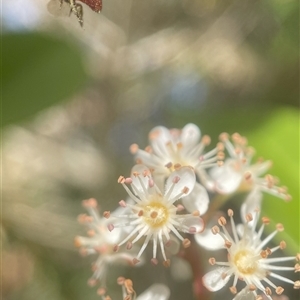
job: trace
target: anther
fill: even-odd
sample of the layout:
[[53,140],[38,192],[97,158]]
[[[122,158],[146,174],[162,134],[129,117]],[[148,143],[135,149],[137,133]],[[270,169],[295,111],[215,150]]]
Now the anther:
[[229,217],[233,217],[234,213],[232,209],[228,209],[228,211],[227,212]]
[[92,198],[91,198],[87,200],[83,200],[82,203],[82,205],[85,207],[91,207],[96,208],[98,204],[97,203],[96,199]]
[[132,261],[133,265],[135,265],[141,261],[136,258],[135,257]]
[[216,261],[214,257],[211,257],[211,259],[210,257],[208,261],[210,265],[215,265]]
[[237,290],[235,286],[231,286],[229,289],[232,294],[236,294],[237,292]]
[[228,133],[222,133],[219,135],[219,139],[224,142],[225,140],[226,142],[229,138],[229,137]]
[[143,216],[144,213],[143,210],[140,210],[138,213],[139,218],[140,217]]
[[148,182],[150,188],[152,188],[155,184],[154,185],[154,181],[151,177]]
[[253,220],[253,217],[251,213],[248,213],[248,215],[247,213],[245,217],[247,222],[249,222]]
[[230,241],[226,240],[224,244],[225,246],[225,247],[229,249],[232,245],[232,243]]
[[139,158],[137,158],[135,162],[137,163],[135,164],[143,164],[143,161]]
[[268,256],[268,254],[266,250],[262,250],[260,253],[261,257],[263,258],[267,258]]
[[96,285],[97,284],[97,280],[92,278],[90,278],[87,282],[88,285],[92,287]]
[[98,295],[103,296],[106,294],[106,289],[101,287],[102,288],[98,288],[97,293]]
[[211,230],[214,235],[218,234],[220,232],[220,228],[217,226],[213,226]]
[[187,194],[188,194],[189,190],[189,188],[185,186],[182,190],[182,193]]
[[175,185],[176,184],[179,182],[180,178],[179,176],[175,176],[172,181]]
[[266,287],[265,290],[265,294],[270,296],[271,294],[272,296],[272,292],[270,288],[268,287]]
[[178,203],[177,207],[176,207],[178,212],[184,210],[185,208],[183,205],[179,204]]
[[170,162],[166,164],[165,167],[170,168],[168,169],[172,168],[173,165],[172,162]]
[[135,171],[136,172],[134,172],[131,174],[135,177],[137,177],[141,174],[140,173]]
[[299,281],[295,281],[294,285],[294,289],[300,289],[300,281],[298,280]]
[[95,235],[95,231],[92,229],[91,229],[87,231],[87,235],[91,237]]
[[297,261],[300,261],[300,253],[297,253],[296,258]]
[[159,214],[155,211],[153,211],[150,213],[150,217],[153,219],[155,219],[158,215]]
[[125,183],[128,184],[132,184],[132,178],[129,177],[125,179]]
[[300,272],[300,265],[298,262],[296,265],[295,263],[294,270],[295,268],[295,273]]
[[272,188],[274,185],[274,177],[272,175],[268,174],[265,176],[265,178],[267,185],[268,188]]
[[132,144],[129,149],[132,154],[136,154],[139,149],[139,146],[136,144]]
[[110,232],[114,229],[114,225],[112,224],[108,224],[107,227]]
[[224,280],[227,276],[228,274],[224,272],[221,274],[221,278]]
[[114,253],[115,252],[118,252],[119,248],[118,244],[117,246],[116,244],[113,248]]
[[80,248],[82,245],[81,240],[80,242],[80,237],[76,236],[78,237],[75,237],[74,242],[74,244],[76,248]]
[[275,290],[276,294],[281,295],[282,294],[284,290],[281,286],[277,286]]
[[255,299],[258,300],[263,300],[263,297],[261,295],[257,295]]
[[218,160],[222,160],[226,157],[225,156],[224,152],[220,151],[217,153],[217,158]]
[[142,174],[145,178],[146,177],[150,175],[150,171],[146,169],[146,171],[145,169]]
[[147,146],[146,148],[145,146],[145,151],[149,153],[151,153],[153,151],[151,146]]
[[262,217],[262,223],[266,225],[269,225],[270,223],[270,219],[267,217]]
[[286,247],[286,242],[285,241],[281,241],[279,245],[281,250],[285,249]]
[[128,241],[130,242],[127,242],[126,249],[129,250],[131,249],[133,245],[132,242]]
[[254,284],[250,284],[248,287],[250,291],[255,291],[257,289],[255,285]]
[[206,146],[208,146],[210,144],[211,140],[210,136],[206,135],[204,135],[201,140],[202,143]]
[[163,262],[163,266],[168,268],[169,266],[170,268],[170,259],[168,259]]
[[280,232],[282,232],[284,230],[284,226],[280,223],[279,222],[276,226],[276,229]]
[[124,200],[120,200],[122,201],[119,201],[119,205],[122,207],[126,207],[127,205],[125,201]]
[[175,164],[174,165],[174,169],[177,170],[181,168],[183,166],[181,164],[177,163]]
[[123,176],[119,176],[118,181],[116,182],[121,183],[125,183],[125,177]]
[[219,144],[218,142],[216,147],[218,151],[224,151],[224,147],[225,148],[223,143],[219,142]]
[[227,223],[225,218],[224,217],[220,217],[218,220],[218,224],[221,226],[225,226]]
[[178,150],[182,149],[183,145],[181,142],[180,142],[176,144]]
[[193,211],[192,215],[197,217],[201,215],[200,214],[199,210],[194,210],[196,211]]
[[151,261],[152,264],[156,266],[158,264],[158,260],[156,258],[152,258]]
[[183,247],[186,248],[190,247],[191,243],[189,239],[185,238],[182,242]]
[[107,219],[110,217],[110,211],[104,211],[103,213],[103,217]]
[[117,284],[119,285],[123,285],[125,281],[125,278],[120,276],[120,277],[117,278]]
[[244,179],[248,181],[251,179],[252,175],[252,173],[248,171],[244,173]]

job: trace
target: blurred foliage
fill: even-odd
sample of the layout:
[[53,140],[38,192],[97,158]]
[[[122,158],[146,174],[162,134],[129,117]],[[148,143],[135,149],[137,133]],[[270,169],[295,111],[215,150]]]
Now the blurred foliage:
[[76,46],[56,38],[35,33],[23,33],[19,34],[4,34],[2,37],[3,48],[2,55],[2,75],[2,95],[3,103],[2,108],[4,112],[2,120],[3,125],[14,122],[18,122],[25,118],[31,117],[40,110],[55,104],[69,97],[79,90],[83,88],[86,83],[87,78],[83,68],[81,56]]
[[300,238],[299,226],[295,225],[295,220],[292,216],[296,216],[299,212],[300,208],[299,203],[299,181],[300,183],[299,172],[299,111],[295,109],[280,107],[269,115],[267,120],[255,131],[250,131],[247,137],[256,150],[259,157],[263,157],[272,161],[274,165],[270,172],[279,178],[282,185],[287,186],[292,197],[292,202],[280,201],[269,195],[266,195],[263,205],[263,212],[275,221],[283,223],[285,227],[285,231],[277,239],[285,239],[288,244],[287,251],[291,254],[299,252]]

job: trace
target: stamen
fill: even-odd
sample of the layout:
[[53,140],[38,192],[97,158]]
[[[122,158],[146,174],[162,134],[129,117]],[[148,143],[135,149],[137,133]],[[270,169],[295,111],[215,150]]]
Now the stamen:
[[182,242],[184,248],[186,248],[190,247],[191,243],[189,239],[185,238]]

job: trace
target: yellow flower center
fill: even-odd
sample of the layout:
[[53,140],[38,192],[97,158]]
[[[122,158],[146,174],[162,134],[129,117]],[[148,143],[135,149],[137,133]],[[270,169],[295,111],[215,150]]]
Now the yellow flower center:
[[241,250],[236,253],[233,258],[233,262],[237,268],[240,273],[244,275],[250,275],[254,273],[257,269],[257,261],[254,257],[253,253],[252,253],[249,251],[245,250]]
[[162,226],[167,222],[169,217],[169,213],[168,209],[165,205],[160,202],[156,200],[157,201],[152,201],[147,204],[143,209],[143,218],[146,223],[153,228],[157,228]]

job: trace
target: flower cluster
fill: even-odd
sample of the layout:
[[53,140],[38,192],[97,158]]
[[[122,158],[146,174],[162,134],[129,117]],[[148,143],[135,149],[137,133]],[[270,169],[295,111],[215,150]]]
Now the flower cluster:
[[[230,139],[227,133],[220,134],[220,141],[213,149],[206,152],[205,148],[210,144],[210,139],[207,135],[202,137],[199,128],[193,124],[187,124],[182,130],[165,128],[161,126],[155,127],[149,134],[150,145],[142,150],[135,143],[129,148],[136,160],[129,177],[119,176],[118,181],[127,193],[127,200],[119,200],[119,207],[115,212],[105,211],[101,218],[96,210],[97,203],[93,198],[82,202],[90,214],[79,216],[80,222],[88,226],[88,237],[76,237],[75,242],[82,254],[98,253],[99,257],[93,267],[94,274],[90,281],[93,286],[99,280],[103,286],[97,292],[104,299],[109,299],[104,288],[109,263],[118,260],[129,262],[133,266],[141,261],[149,244],[152,244],[151,264],[157,265],[161,256],[165,267],[171,266],[170,255],[175,254],[182,248],[181,253],[195,241],[201,247],[212,250],[227,249],[228,261],[222,262],[210,257],[209,263],[220,267],[203,275],[203,284],[209,291],[219,291],[233,276],[233,282],[230,288],[235,300],[272,299],[272,290],[278,295],[283,294],[284,288],[275,284],[270,277],[292,285],[296,289],[300,289],[300,281],[293,281],[279,274],[283,271],[300,272],[299,262],[292,266],[273,265],[277,263],[299,260],[300,254],[292,256],[269,257],[275,252],[286,247],[286,243],[282,240],[278,246],[267,246],[278,232],[283,230],[283,225],[277,224],[275,231],[264,238],[264,228],[271,221],[266,217],[262,218],[261,227],[256,231],[259,221],[259,213],[264,191],[284,200],[290,200],[291,196],[287,192],[287,188],[278,186],[278,180],[269,174],[262,177],[271,167],[271,162],[260,160],[252,164],[254,150],[248,146],[245,138],[236,133]],[[229,224],[219,211],[231,194],[240,192],[249,193],[241,207],[242,224],[236,224],[233,218],[233,210],[228,209]],[[118,282],[123,288],[123,299],[136,299],[131,281],[121,278]],[[168,293],[162,291],[155,295],[154,299],[168,299]],[[238,280],[245,282],[245,287],[238,293]],[[219,226],[210,228],[217,218]],[[145,299],[154,298],[150,294]],[[156,291],[162,290],[156,286]]]

